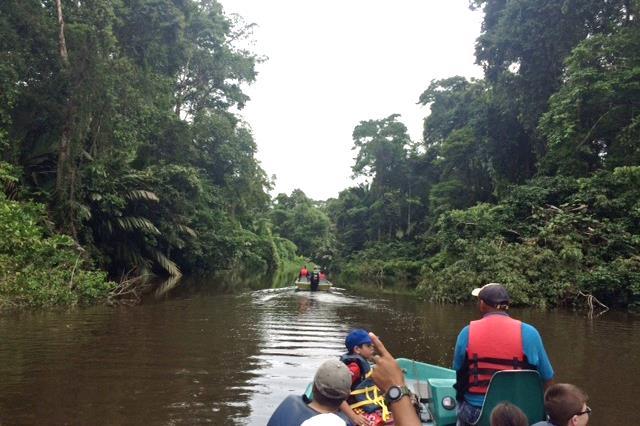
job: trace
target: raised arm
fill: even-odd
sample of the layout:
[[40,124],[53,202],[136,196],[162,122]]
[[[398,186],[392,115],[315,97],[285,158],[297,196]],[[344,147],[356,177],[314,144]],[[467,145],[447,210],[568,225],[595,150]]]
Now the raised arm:
[[[385,394],[390,386],[405,386],[404,374],[393,356],[387,350],[380,340],[374,333],[370,332],[370,336],[377,353],[375,357],[376,363],[372,373],[372,380]],[[404,397],[399,400],[391,404],[389,408],[393,415],[395,426],[420,426],[421,422],[409,397]]]

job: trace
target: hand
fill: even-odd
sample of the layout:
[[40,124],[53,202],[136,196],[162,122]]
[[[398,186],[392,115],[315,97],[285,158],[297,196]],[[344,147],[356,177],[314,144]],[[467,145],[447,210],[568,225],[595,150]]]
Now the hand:
[[372,379],[376,385],[380,388],[382,392],[386,392],[390,386],[402,386],[405,384],[404,375],[397,362],[374,333],[370,332],[369,334],[377,354],[374,356],[375,362],[375,366],[372,373]]
[[354,425],[361,426],[369,426],[370,421],[369,423],[368,419],[365,416],[361,414],[356,414],[354,411],[353,415],[349,416],[350,420]]

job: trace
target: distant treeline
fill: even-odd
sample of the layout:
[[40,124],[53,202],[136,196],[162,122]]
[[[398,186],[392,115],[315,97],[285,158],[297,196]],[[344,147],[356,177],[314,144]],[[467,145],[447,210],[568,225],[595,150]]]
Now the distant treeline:
[[[483,80],[454,77],[433,81],[419,97],[419,102],[431,109],[424,121],[423,141],[412,141],[397,115],[359,122],[352,134],[357,155],[353,169],[354,175],[365,179],[367,183],[341,191],[340,196],[317,207],[331,219],[333,240],[314,256],[323,256],[344,283],[358,282],[369,286],[414,288],[433,301],[456,302],[471,298],[468,290],[491,281],[506,283],[516,303],[542,306],[574,303],[580,292],[593,295],[607,305],[640,308],[640,21],[640,1],[563,0],[473,1],[472,8],[484,11],[482,30],[476,45],[476,60],[486,71]],[[288,235],[296,244],[295,231],[289,227]],[[300,199],[300,194],[292,194],[289,201]]]

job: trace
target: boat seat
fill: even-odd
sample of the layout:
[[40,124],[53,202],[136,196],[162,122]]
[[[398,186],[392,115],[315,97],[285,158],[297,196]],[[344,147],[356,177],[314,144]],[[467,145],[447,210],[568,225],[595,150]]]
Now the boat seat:
[[538,372],[534,370],[509,370],[498,372],[494,374],[490,382],[480,416],[474,425],[479,426],[490,426],[490,417],[493,409],[502,402],[509,402],[519,407],[526,415],[530,424],[532,424],[545,419],[545,415],[543,399],[543,385],[542,380]]

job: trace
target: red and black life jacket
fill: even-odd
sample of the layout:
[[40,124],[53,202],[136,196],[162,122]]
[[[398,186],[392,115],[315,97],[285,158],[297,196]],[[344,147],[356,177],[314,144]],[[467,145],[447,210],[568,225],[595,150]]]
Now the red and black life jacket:
[[307,277],[309,275],[309,271],[305,268],[301,268],[300,273],[299,271],[299,276],[302,277]]
[[355,384],[356,386],[360,382],[366,380],[371,368],[370,364],[364,357],[360,356],[362,355],[345,353],[340,357],[340,361],[341,361],[348,366],[350,364],[354,362],[357,363],[360,370],[360,376],[358,380]]
[[499,314],[490,314],[480,320],[472,321],[469,328],[469,341],[467,350],[468,370],[468,380],[466,388],[466,393],[482,395],[486,394],[489,383],[492,377],[496,372],[504,370],[529,369],[535,368],[528,363],[523,349],[522,328],[522,321],[514,320],[507,315]]

